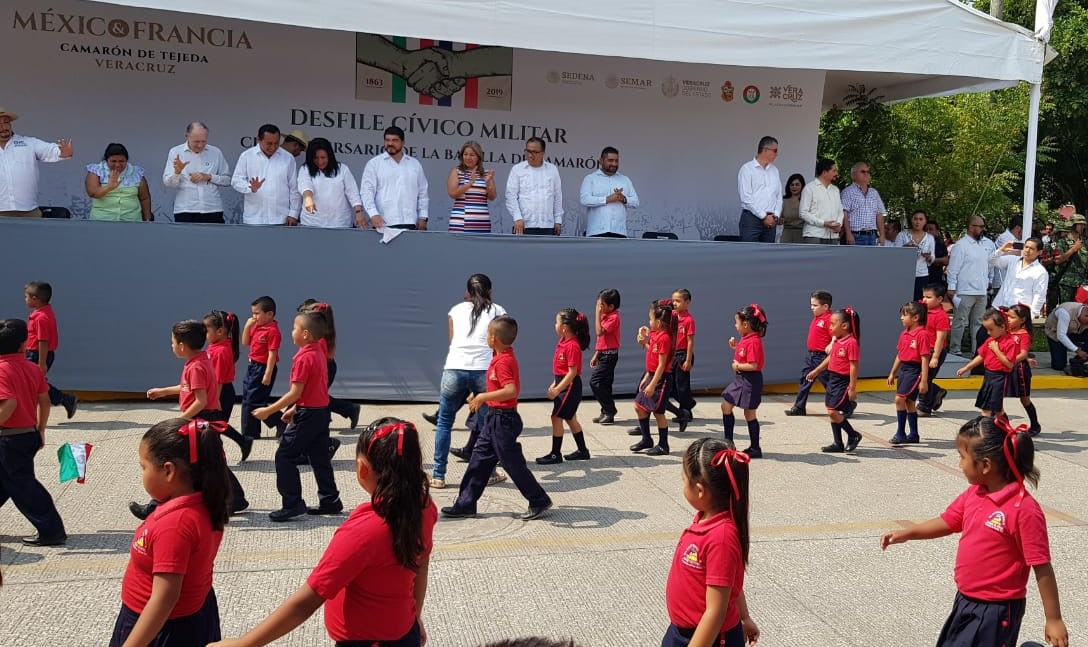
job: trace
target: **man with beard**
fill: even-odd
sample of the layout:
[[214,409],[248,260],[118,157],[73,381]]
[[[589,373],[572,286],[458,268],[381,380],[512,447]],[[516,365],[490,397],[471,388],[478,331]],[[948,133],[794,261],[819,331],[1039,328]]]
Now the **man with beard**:
[[[983,314],[986,309],[990,275],[989,259],[996,250],[995,243],[985,236],[985,221],[980,215],[969,218],[966,234],[953,245],[947,273],[948,288],[946,299],[951,300],[958,295],[959,301],[954,310],[949,350],[953,353],[960,353],[965,327],[973,337],[982,325]],[[972,346],[966,355],[971,357],[976,349]]]
[[[421,165],[418,160],[404,153],[405,133],[400,127],[391,126],[384,131],[384,152],[370,160],[366,165],[362,175],[360,191],[364,209],[374,227],[380,229],[387,226],[398,229],[423,230],[427,229],[429,199],[427,181]],[[360,214],[357,218],[357,225],[364,228],[365,222]]]
[[637,208],[640,203],[632,183],[628,177],[618,172],[619,164],[619,152],[614,147],[608,146],[603,149],[600,159],[599,170],[587,175],[583,181],[580,192],[580,201],[587,211],[587,223],[586,236],[622,238],[626,238],[627,210]]

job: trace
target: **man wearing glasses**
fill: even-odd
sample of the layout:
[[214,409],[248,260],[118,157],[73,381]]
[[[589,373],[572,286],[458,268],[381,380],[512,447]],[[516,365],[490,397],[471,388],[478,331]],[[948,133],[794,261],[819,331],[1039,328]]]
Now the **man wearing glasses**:
[[561,235],[563,215],[561,180],[557,167],[544,159],[545,143],[539,136],[528,139],[524,151],[526,160],[514,166],[510,173],[506,188],[506,207],[514,221],[513,234],[518,235]]
[[775,137],[765,136],[759,141],[756,158],[741,167],[738,173],[738,188],[742,209],[739,225],[740,241],[775,243],[776,227],[781,217],[783,187],[778,170],[773,163],[777,156],[779,144]]
[[[969,330],[972,336],[982,325],[982,318],[987,305],[989,282],[989,260],[996,250],[994,242],[984,236],[985,222],[981,216],[974,216],[969,219],[966,235],[953,245],[947,273],[948,288],[946,298],[950,300],[956,295],[960,298],[953,315],[949,351],[960,354],[964,330]],[[973,355],[975,349],[971,348],[967,355]]]
[[884,229],[885,206],[877,190],[870,186],[871,176],[870,166],[865,162],[857,162],[851,169],[851,177],[854,182],[842,192],[841,197],[846,219],[844,223],[845,243],[851,245],[875,246]]

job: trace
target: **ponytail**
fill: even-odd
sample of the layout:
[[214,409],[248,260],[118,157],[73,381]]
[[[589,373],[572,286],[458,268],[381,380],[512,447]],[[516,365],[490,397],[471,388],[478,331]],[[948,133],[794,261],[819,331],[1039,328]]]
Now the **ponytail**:
[[225,455],[220,435],[228,428],[224,422],[210,422],[200,419],[188,420],[181,417],[160,422],[150,428],[141,439],[146,444],[148,454],[161,465],[169,462],[174,464],[177,469],[188,472],[193,489],[201,493],[203,502],[209,513],[213,530],[221,531],[229,519],[231,506],[231,491]]
[[493,302],[491,298],[492,284],[490,278],[483,274],[474,274],[468,278],[466,288],[467,300],[471,302],[473,307],[471,313],[469,334],[473,333],[482,313],[490,308]]
[[211,310],[203,319],[206,325],[210,325],[217,329],[222,328],[227,330],[227,335],[231,342],[231,349],[234,362],[238,361],[240,354],[240,346],[239,321],[235,314],[222,310]]
[[653,310],[655,320],[659,320],[663,322],[663,328],[667,334],[669,339],[669,346],[667,350],[667,354],[671,355],[675,346],[675,342],[678,331],[678,319],[674,312],[671,299],[654,300],[650,305]]
[[843,320],[849,324],[851,334],[860,342],[861,333],[860,328],[860,318],[857,312],[849,305],[837,312]]
[[701,438],[690,444],[681,463],[690,483],[700,483],[706,488],[716,509],[729,511],[737,530],[743,561],[747,565],[749,558],[750,535],[749,512],[749,456],[741,452],[737,452],[730,442],[709,438]]
[[420,568],[420,557],[426,548],[423,530],[423,512],[430,501],[427,478],[422,468],[422,454],[417,430],[413,424],[396,418],[387,417],[375,421],[366,427],[359,436],[356,451],[357,456],[364,457],[377,475],[377,483],[371,499],[374,512],[385,521],[392,535],[394,556],[403,567],[413,570]]
[[585,315],[572,308],[565,308],[558,313],[561,323],[568,325],[578,342],[579,346],[583,351],[588,348],[590,341],[590,334],[588,321]]
[[737,317],[748,324],[751,329],[761,337],[765,336],[768,324],[767,321],[766,313],[758,303],[753,303],[739,310],[735,313]]
[[336,339],[335,324],[333,311],[330,304],[313,300],[308,300],[297,310],[301,314],[314,314],[320,317],[324,321],[325,327],[322,338],[326,340],[327,351],[330,356],[335,355]]

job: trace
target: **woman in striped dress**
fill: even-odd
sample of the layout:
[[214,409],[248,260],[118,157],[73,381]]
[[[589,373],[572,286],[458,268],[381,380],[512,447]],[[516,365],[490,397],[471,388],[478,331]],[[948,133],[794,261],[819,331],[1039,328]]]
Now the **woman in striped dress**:
[[451,170],[447,183],[448,193],[454,200],[449,223],[449,231],[460,233],[490,233],[492,228],[488,202],[495,199],[496,193],[493,170],[485,170],[483,166],[483,152],[481,147],[476,141],[467,141],[462,147],[459,156],[461,161],[459,165]]

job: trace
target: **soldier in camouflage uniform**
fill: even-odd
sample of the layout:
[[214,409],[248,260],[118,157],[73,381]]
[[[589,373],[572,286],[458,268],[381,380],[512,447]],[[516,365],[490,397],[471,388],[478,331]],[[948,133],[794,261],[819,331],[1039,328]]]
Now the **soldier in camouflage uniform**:
[[1058,269],[1055,259],[1060,253],[1058,246],[1059,242],[1064,238],[1069,229],[1068,221],[1063,218],[1058,217],[1053,224],[1053,228],[1050,241],[1044,245],[1039,257],[1039,261],[1049,273],[1048,291],[1045,311],[1050,312],[1059,303],[1058,274]]
[[1059,302],[1063,303],[1074,301],[1077,288],[1082,285],[1088,284],[1088,247],[1083,239],[1086,225],[1086,218],[1080,214],[1074,214],[1069,221],[1070,229],[1066,236],[1057,244],[1058,254],[1054,259],[1057,269],[1059,292]]

